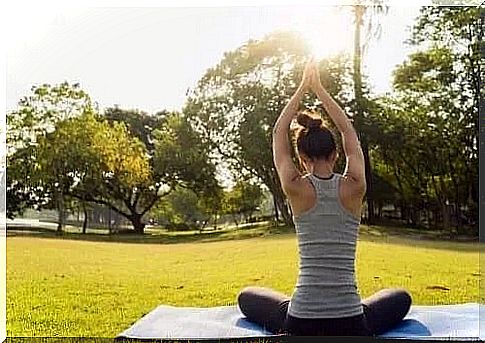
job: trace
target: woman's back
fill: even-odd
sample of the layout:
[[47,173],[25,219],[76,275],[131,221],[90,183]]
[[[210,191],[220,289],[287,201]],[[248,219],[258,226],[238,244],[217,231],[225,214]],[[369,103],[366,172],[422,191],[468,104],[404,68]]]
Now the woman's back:
[[298,240],[300,263],[298,280],[290,303],[289,314],[301,318],[329,318],[348,317],[363,314],[362,306],[356,283],[355,272],[355,260],[356,244],[360,220],[343,207],[339,192],[342,176],[334,173],[331,178],[325,180],[309,173],[307,177],[315,189],[316,195],[315,205],[309,210],[294,217]]

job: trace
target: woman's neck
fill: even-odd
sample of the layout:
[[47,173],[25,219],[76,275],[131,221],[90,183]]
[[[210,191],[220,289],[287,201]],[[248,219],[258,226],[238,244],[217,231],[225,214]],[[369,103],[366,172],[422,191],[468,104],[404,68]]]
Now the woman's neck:
[[311,173],[315,175],[323,178],[327,178],[331,177],[332,174],[333,176],[333,163],[332,165],[328,163],[324,162],[320,162],[322,163],[316,163],[313,167],[311,171]]

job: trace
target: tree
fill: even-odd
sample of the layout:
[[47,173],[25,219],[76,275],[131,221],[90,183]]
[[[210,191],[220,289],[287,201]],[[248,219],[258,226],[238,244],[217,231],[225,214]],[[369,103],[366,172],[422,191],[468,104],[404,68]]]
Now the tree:
[[125,127],[119,124],[112,126],[89,112],[77,117],[58,122],[54,131],[38,138],[38,146],[35,151],[35,165],[33,169],[33,180],[47,195],[54,202],[58,204],[59,214],[58,230],[62,230],[64,214],[64,203],[66,195],[86,202],[93,202],[106,205],[131,220],[136,228],[138,224],[136,220],[139,214],[131,199],[136,189],[145,187],[149,184],[150,176],[149,165],[141,143],[135,138],[130,137]]
[[124,111],[118,108],[108,109],[105,119],[99,117],[87,94],[78,86],[65,83],[58,86],[43,85],[33,88],[33,95],[26,97],[20,101],[18,110],[8,114],[7,119],[10,129],[8,138],[9,148],[8,164],[10,177],[7,192],[9,199],[8,214],[11,218],[27,207],[43,208],[55,205],[59,211],[59,230],[62,230],[66,197],[72,197],[82,202],[90,202],[106,206],[124,216],[132,222],[136,232],[143,233],[145,225],[142,218],[153,205],[176,186],[185,187],[208,194],[219,186],[215,177],[215,168],[208,159],[206,149],[199,144],[200,140],[183,116],[177,113],[160,112],[155,118],[138,111]]
[[244,181],[238,181],[233,188],[225,193],[224,206],[225,204],[225,213],[231,214],[237,226],[239,223],[238,217],[242,214],[246,222],[252,217],[253,213],[258,210],[263,198],[263,193],[259,185],[252,184]]
[[[473,157],[467,145],[470,133],[467,116],[460,101],[462,94],[458,86],[459,72],[456,68],[456,62],[451,49],[435,46],[425,51],[415,52],[401,65],[394,71],[394,96],[380,99],[379,115],[372,118],[375,123],[373,137],[378,158],[385,164],[378,168],[381,173],[385,174],[387,169],[388,180],[394,183],[401,196],[401,212],[409,215],[412,223],[419,226],[422,211],[429,219],[428,210],[433,209],[436,226],[440,217],[441,226],[448,229],[454,216],[457,227],[461,225],[462,207],[469,200],[468,185],[473,175],[469,173],[468,165],[472,162]],[[454,208],[450,214],[450,206]]]
[[184,228],[197,228],[201,229],[209,219],[209,216],[202,205],[202,199],[192,190],[185,188],[178,187],[155,206],[153,210],[150,211],[152,215],[156,216],[158,220],[165,223],[167,227]]
[[116,106],[114,107],[105,109],[103,115],[110,123],[118,122],[120,123],[124,123],[131,135],[131,136],[136,137],[144,144],[149,154],[152,155],[154,150],[154,130],[162,124],[166,118],[170,116],[170,113],[166,111],[162,111],[153,115],[148,114],[144,112],[136,110],[125,110]]
[[[234,170],[245,172],[267,186],[274,198],[277,207],[287,225],[292,225],[292,217],[273,163],[271,143],[273,125],[287,101],[295,90],[301,77],[302,69],[309,51],[300,36],[286,32],[280,32],[269,35],[260,41],[251,40],[234,51],[227,52],[219,64],[209,69],[190,94],[184,112],[203,140],[203,144],[211,148],[211,157],[220,163],[224,161]],[[322,81],[332,95],[336,97],[345,105],[346,87],[349,83],[348,61],[343,55],[320,62]],[[305,102],[306,106],[315,108],[315,97],[308,97]]]
[[[409,63],[396,72],[396,84],[415,93],[416,102],[425,107],[431,116],[441,118],[440,122],[433,118],[432,122],[439,135],[433,139],[443,142],[432,151],[434,158],[443,161],[433,166],[440,169],[433,171],[435,178],[431,180],[437,184],[434,190],[445,221],[444,226],[448,226],[449,216],[446,212],[451,208],[457,227],[461,226],[460,220],[464,215],[477,225],[478,207],[478,111],[481,88],[480,81],[484,76],[484,71],[480,67],[480,44],[482,44],[483,24],[479,19],[480,8],[476,7],[443,7],[423,7],[414,27],[408,43],[417,48],[424,49],[424,52],[416,53],[412,59],[413,63]],[[421,98],[416,95],[421,92]]]
[[466,174],[469,180],[464,187],[468,190],[470,202],[477,216],[478,214],[478,116],[480,101],[480,95],[483,88],[480,81],[484,79],[485,72],[481,65],[481,46],[483,50],[483,23],[480,19],[480,13],[482,9],[478,6],[457,7],[447,6],[429,7],[423,7],[415,25],[414,25],[411,38],[408,43],[417,47],[429,46],[431,44],[444,48],[449,48],[454,62],[453,67],[455,89],[460,91],[456,98],[463,116],[461,120],[464,128],[461,141],[464,145],[466,160]]
[[136,231],[142,233],[144,226],[142,218],[162,197],[168,194],[177,187],[184,187],[200,193],[209,195],[215,192],[219,186],[215,177],[215,166],[210,163],[206,149],[203,145],[199,144],[200,139],[183,116],[177,113],[169,113],[163,119],[162,124],[153,130],[153,150],[147,154],[145,150],[150,177],[146,184],[139,185],[130,192],[125,192],[130,198],[124,198],[123,202],[130,211],[128,218],[133,222]]
[[210,196],[218,192],[219,186],[215,176],[215,166],[209,161],[207,147],[202,144],[198,133],[193,130],[190,124],[182,114],[164,111],[151,115],[135,110],[124,110],[116,108],[106,110],[105,116],[111,123],[122,123],[127,127],[131,134],[143,142],[152,174],[150,186],[136,189],[137,196],[133,198],[138,202],[144,199],[151,199],[152,201],[142,207],[144,215],[155,203],[161,199],[160,192],[164,189],[167,193],[178,187],[183,187],[194,191],[202,196]]
[[95,106],[92,102],[88,94],[82,90],[79,84],[70,84],[66,82],[56,85],[42,84],[31,88],[32,94],[24,97],[19,101],[17,109],[8,113],[6,117],[7,121],[7,147],[10,154],[19,148],[35,145],[37,136],[53,131],[54,127],[57,122],[78,116],[87,111],[93,110]]
[[34,186],[31,182],[32,175],[30,167],[33,163],[32,159],[34,147],[21,148],[6,157],[7,162],[6,195],[6,217],[12,219],[21,214],[28,208],[36,207],[37,203],[42,202],[41,196],[37,194],[42,192]]
[[212,216],[213,226],[216,231],[219,217],[223,212],[223,191],[221,187],[216,187],[211,192],[203,194],[200,198],[200,204],[202,211],[208,217],[204,221],[203,226],[207,225],[210,221],[210,219]]
[[7,144],[7,167],[8,171],[6,188],[7,198],[7,217],[12,219],[23,212],[25,208],[35,206],[46,202],[45,196],[42,189],[31,183],[32,177],[32,169],[35,163],[35,151],[37,144],[37,137],[41,136],[53,131],[56,123],[62,120],[75,117],[87,111],[92,111],[95,107],[87,93],[82,90],[79,84],[71,84],[64,82],[57,85],[44,84],[32,87],[30,95],[24,97],[19,101],[17,109],[6,114],[7,128],[6,134]]
[[361,71],[363,51],[362,36],[362,26],[366,25],[366,40],[364,44],[368,42],[371,37],[380,35],[380,26],[377,20],[378,16],[387,12],[387,6],[384,6],[384,1],[378,0],[370,0],[369,5],[360,3],[351,6],[354,16],[354,43],[353,66],[354,105],[354,118],[356,129],[360,135],[360,140],[364,156],[366,180],[366,195],[368,210],[368,219],[369,223],[374,223],[374,195],[372,169],[369,152],[369,145],[368,138],[366,134],[366,112],[368,112],[368,107],[367,102],[364,96],[362,71]]

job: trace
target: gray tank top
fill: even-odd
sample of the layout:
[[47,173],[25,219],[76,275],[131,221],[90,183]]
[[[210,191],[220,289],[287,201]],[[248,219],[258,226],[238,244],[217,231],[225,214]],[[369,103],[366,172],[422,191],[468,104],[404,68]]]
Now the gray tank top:
[[342,206],[339,195],[339,185],[343,175],[335,174],[329,179],[322,179],[310,174],[306,176],[316,190],[317,197],[315,206],[307,212],[294,217],[298,241],[299,259],[299,273],[297,283],[290,302],[288,313],[292,316],[300,318],[338,318],[355,316],[363,313],[362,305],[355,278],[355,262],[356,244],[360,220],[353,215]]

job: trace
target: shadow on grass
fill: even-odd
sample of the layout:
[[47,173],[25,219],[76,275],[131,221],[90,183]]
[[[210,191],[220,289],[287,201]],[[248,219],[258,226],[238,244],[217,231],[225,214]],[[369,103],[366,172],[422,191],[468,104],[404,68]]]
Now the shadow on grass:
[[386,243],[407,246],[423,247],[428,249],[449,250],[464,252],[477,253],[484,246],[479,244],[478,238],[463,236],[450,238],[447,232],[441,231],[431,231],[407,228],[403,227],[381,226],[374,226],[361,225],[360,230],[359,239],[362,241],[380,243]]
[[[52,229],[16,226],[7,230],[7,237],[30,237],[44,239],[59,239],[95,242],[101,242],[135,244],[171,244],[194,243],[207,243],[256,238],[275,239],[286,239],[294,235],[294,229],[286,226],[256,225],[243,228],[234,228],[207,231],[173,232],[161,231],[155,234],[149,233],[142,234],[124,233],[110,234],[68,232],[58,233]],[[479,252],[480,247],[478,240],[468,237],[462,237],[461,241],[451,240],[441,231],[427,231],[398,227],[361,225],[360,229],[359,240],[367,242],[382,243],[421,247],[425,247],[429,249],[450,250],[469,252]]]
[[140,244],[169,244],[192,243],[204,243],[234,240],[238,240],[270,236],[276,236],[294,232],[287,227],[281,226],[255,225],[250,227],[240,228],[233,228],[216,230],[181,232],[170,232],[164,231],[154,234],[150,233],[140,234],[128,233],[106,234],[70,232],[63,232],[59,233],[51,229],[18,226],[7,229],[7,237],[28,237],[44,239],[56,239],[75,240],[93,242],[127,243]]

